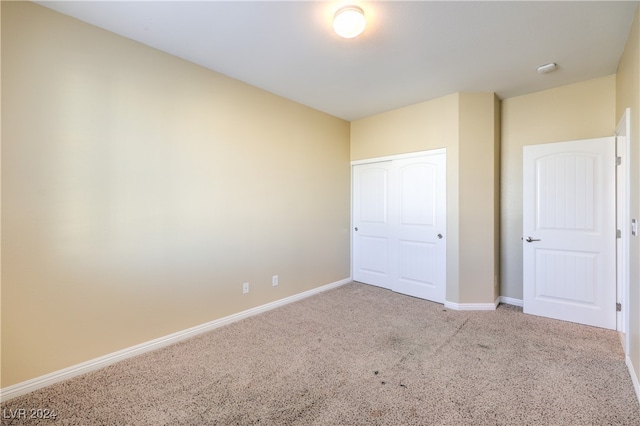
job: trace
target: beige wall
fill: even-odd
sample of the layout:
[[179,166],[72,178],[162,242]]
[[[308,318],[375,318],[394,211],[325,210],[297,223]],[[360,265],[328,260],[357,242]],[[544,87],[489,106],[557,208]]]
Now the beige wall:
[[496,118],[498,99],[493,93],[460,93],[459,98],[459,182],[459,227],[460,231],[459,248],[459,293],[457,301],[461,303],[493,303],[498,296],[496,286],[498,272],[499,244],[496,222],[499,212],[496,208],[496,187],[499,181],[496,164],[496,152],[499,148],[496,143],[499,139],[499,130],[496,126]]
[[610,76],[503,100],[502,105],[502,140],[501,147],[502,164],[501,177],[501,253],[501,295],[522,300],[522,183],[522,147],[528,145],[611,136],[615,128],[615,75]]
[[[2,2],[2,388],[7,386],[196,325],[349,277],[350,170],[349,123],[294,103],[31,3]],[[280,286],[271,287],[271,275],[279,274]],[[242,282],[250,282],[251,293],[242,295]]]
[[[631,218],[640,219],[640,172],[638,168],[640,161],[640,10],[637,10],[626,46],[621,59],[616,77],[616,123],[621,119],[626,108],[631,108],[630,173],[630,196],[631,200],[630,211]],[[639,383],[640,381],[640,242],[638,237],[630,237],[630,322],[628,331],[630,340],[630,357]]]
[[448,148],[457,144],[458,136],[458,94],[452,94],[444,97],[401,108],[352,122],[351,127],[351,161],[441,148]]

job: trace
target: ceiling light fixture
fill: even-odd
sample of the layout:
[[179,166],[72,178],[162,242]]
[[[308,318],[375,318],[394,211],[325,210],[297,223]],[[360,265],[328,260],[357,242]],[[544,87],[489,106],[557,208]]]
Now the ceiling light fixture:
[[339,9],[334,16],[333,28],[338,35],[344,38],[354,38],[363,32],[366,25],[366,21],[363,10],[359,7],[355,6],[346,6]]
[[543,74],[551,72],[557,69],[557,64],[555,63],[547,63],[549,64],[545,64],[538,67],[537,70],[538,73]]

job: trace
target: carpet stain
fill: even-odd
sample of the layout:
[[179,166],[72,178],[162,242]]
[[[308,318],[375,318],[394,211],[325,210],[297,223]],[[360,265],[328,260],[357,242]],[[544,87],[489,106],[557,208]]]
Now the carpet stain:
[[378,418],[383,416],[383,412],[380,410],[375,410],[371,412],[370,416],[373,417]]

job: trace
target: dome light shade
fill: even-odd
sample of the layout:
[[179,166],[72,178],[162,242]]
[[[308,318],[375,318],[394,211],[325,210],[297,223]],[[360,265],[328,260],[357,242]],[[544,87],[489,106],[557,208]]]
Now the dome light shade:
[[538,67],[537,70],[538,73],[543,74],[551,72],[557,69],[557,64],[555,63],[547,63],[549,64],[545,64]]
[[344,38],[353,38],[362,33],[366,25],[366,21],[363,10],[356,6],[346,6],[338,10],[335,15],[333,25],[335,32],[340,36]]

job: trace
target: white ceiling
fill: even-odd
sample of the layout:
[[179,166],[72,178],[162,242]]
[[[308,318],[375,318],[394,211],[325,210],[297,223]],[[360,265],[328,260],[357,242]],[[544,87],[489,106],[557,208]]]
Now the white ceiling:
[[[483,1],[354,1],[347,3],[361,5],[368,19],[366,31],[356,39],[342,39],[333,33],[331,20],[335,12],[346,1],[194,1],[46,1],[37,3],[311,107],[348,120],[353,120],[456,92],[495,92],[501,99],[615,73],[638,3],[634,1],[569,1],[565,2]],[[536,72],[537,66],[557,61],[559,70],[542,76]]]

